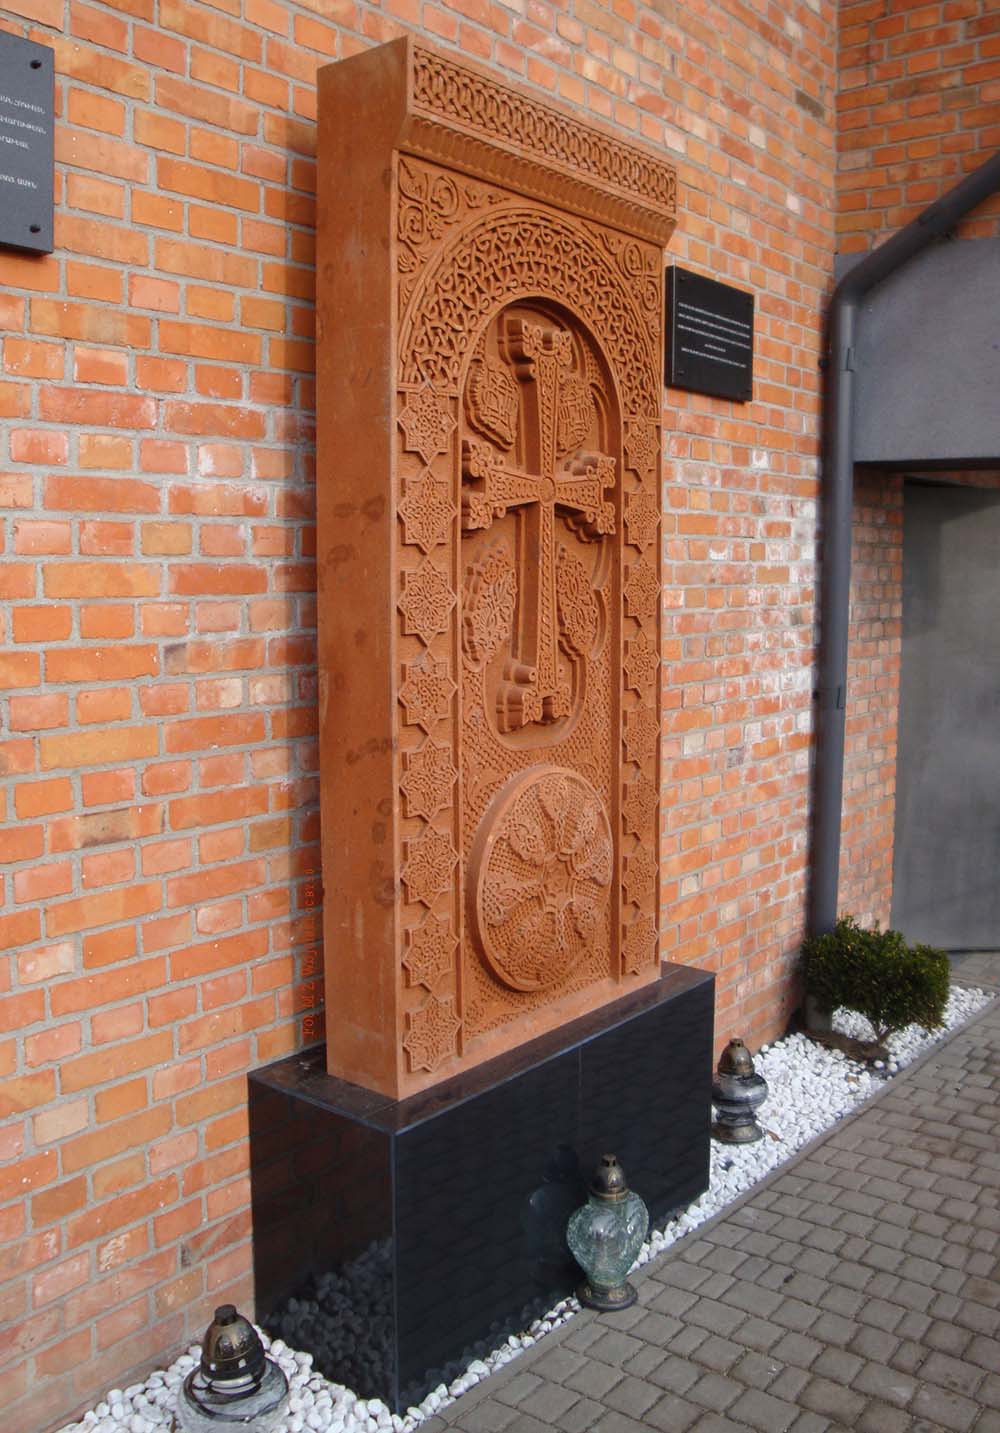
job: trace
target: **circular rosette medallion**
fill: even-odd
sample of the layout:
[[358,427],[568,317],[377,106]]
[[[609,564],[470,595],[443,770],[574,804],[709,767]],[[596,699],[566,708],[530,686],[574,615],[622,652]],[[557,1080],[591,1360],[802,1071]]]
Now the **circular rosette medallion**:
[[494,799],[483,818],[471,851],[469,893],[471,922],[483,955],[493,974],[508,987],[523,991],[541,990],[561,983],[601,938],[613,874],[613,842],[605,805],[591,784],[575,771],[555,766],[537,766],[510,779]]

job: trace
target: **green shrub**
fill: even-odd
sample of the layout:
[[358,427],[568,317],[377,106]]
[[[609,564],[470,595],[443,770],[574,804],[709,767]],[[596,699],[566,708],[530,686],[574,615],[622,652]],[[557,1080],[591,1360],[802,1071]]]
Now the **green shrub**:
[[861,928],[850,915],[839,919],[833,932],[807,939],[802,946],[802,967],[806,991],[823,1011],[843,1007],[864,1015],[873,1027],[876,1041],[881,1044],[892,1033],[914,1023],[931,1030],[941,1026],[949,989],[950,969],[946,952],[923,944],[909,946],[899,931]]

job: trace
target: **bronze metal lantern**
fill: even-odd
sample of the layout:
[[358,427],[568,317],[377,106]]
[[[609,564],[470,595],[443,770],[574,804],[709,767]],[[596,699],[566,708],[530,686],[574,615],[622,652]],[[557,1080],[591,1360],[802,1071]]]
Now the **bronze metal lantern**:
[[742,1144],[759,1141],[763,1136],[763,1131],[754,1114],[768,1097],[768,1086],[763,1077],[757,1074],[749,1051],[741,1039],[733,1039],[727,1045],[720,1058],[712,1088],[712,1101],[716,1111],[716,1117],[711,1129],[712,1137],[723,1143]]
[[288,1391],[287,1379],[275,1361],[266,1356],[261,1339],[253,1326],[231,1303],[216,1308],[214,1319],[203,1339],[200,1364],[186,1379],[178,1396],[174,1428],[180,1433],[218,1433],[237,1428],[247,1433],[271,1433],[284,1416]]

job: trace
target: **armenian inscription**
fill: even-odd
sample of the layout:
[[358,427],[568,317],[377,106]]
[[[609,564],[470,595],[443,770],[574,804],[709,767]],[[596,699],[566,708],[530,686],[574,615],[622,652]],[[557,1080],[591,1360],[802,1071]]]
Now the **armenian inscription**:
[[674,226],[674,173],[654,154],[421,42],[404,40],[328,68],[320,74],[320,406],[321,738],[325,889],[325,948],[330,1072],[395,1096],[418,1090],[605,1002],[658,974],[660,364],[663,344],[662,246]]

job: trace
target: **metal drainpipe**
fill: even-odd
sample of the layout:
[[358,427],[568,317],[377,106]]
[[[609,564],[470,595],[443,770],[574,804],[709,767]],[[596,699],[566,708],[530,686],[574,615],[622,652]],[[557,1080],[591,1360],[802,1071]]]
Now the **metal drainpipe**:
[[822,469],[822,523],[821,640],[818,667],[818,715],[809,932],[820,935],[833,929],[837,919],[844,759],[852,532],[854,407],[856,337],[861,304],[868,292],[909,259],[935,241],[951,234],[959,220],[1000,187],[1000,150],[915,219],[866,256],[843,277],[835,289],[828,318],[828,369]]

